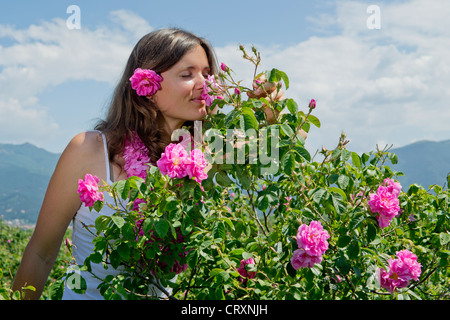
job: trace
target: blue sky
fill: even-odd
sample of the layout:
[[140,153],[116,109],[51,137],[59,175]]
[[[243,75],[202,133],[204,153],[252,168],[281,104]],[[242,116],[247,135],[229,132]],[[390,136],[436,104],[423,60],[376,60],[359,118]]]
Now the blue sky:
[[[306,144],[312,153],[321,147],[334,148],[342,131],[346,131],[349,141],[348,149],[359,152],[373,150],[377,144],[398,147],[420,140],[450,140],[449,120],[450,116],[450,66],[450,5],[447,0],[376,1],[301,1],[295,0],[263,1],[214,1],[210,0],[174,1],[21,1],[0,2],[0,143],[18,143],[29,142],[53,152],[61,152],[75,134],[92,128],[97,120],[103,117],[110,97],[130,52],[137,40],[147,32],[164,27],[181,27],[208,39],[215,48],[220,61],[227,63],[245,81],[250,81],[251,69],[241,58],[238,45],[256,45],[262,55],[264,69],[275,67],[287,72],[292,84],[285,94],[305,107],[310,99],[317,99],[316,115],[322,122],[322,129],[312,128]],[[80,7],[81,28],[70,30],[65,23],[72,14],[66,12],[70,4]],[[380,29],[369,29],[366,22],[372,15],[366,8],[375,4],[380,10]]]

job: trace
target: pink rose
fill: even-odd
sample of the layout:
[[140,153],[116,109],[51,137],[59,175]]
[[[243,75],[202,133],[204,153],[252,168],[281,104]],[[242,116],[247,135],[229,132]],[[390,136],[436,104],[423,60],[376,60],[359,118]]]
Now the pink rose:
[[404,250],[396,252],[396,255],[399,261],[401,261],[408,270],[408,273],[412,279],[417,281],[420,276],[421,272],[421,264],[417,262],[417,256],[408,250]]
[[323,229],[322,224],[318,221],[311,221],[310,225],[303,224],[298,228],[297,237],[297,244],[299,249],[295,250],[291,259],[292,266],[297,270],[304,267],[313,267],[317,263],[321,263],[322,259],[322,256],[328,248],[328,242],[327,240],[330,236],[327,231]]
[[311,99],[310,103],[309,104],[309,108],[311,109],[315,109],[316,107],[316,103],[315,99]]
[[190,165],[191,161],[190,157],[185,148],[180,144],[175,144],[171,143],[166,147],[164,152],[161,156],[161,158],[157,161],[157,165],[160,170],[162,174],[167,175],[171,178],[182,178],[188,175],[187,166]]
[[157,161],[157,165],[162,174],[167,175],[171,178],[183,178],[187,176],[191,179],[193,178],[199,183],[208,177],[204,170],[208,164],[202,151],[198,149],[194,149],[188,154],[182,143],[177,144],[169,144],[166,148],[160,159]]
[[207,106],[211,106],[214,100],[217,99],[223,99],[222,92],[223,94],[222,89],[219,83],[218,83],[213,75],[208,75],[208,76],[204,83],[203,87],[203,91],[201,95],[201,98],[206,101],[205,102]]
[[97,200],[103,201],[104,199],[103,193],[99,191],[98,182],[99,184],[99,179],[96,175],[86,174],[84,180],[80,179],[78,181],[78,187],[77,192],[79,193],[81,202],[85,204],[88,207],[92,207]]
[[221,70],[225,72],[227,72],[229,69],[229,67],[225,64],[222,62],[221,65]]
[[381,185],[377,190],[376,194],[370,194],[368,204],[372,213],[377,213],[377,219],[380,226],[382,228],[389,226],[391,220],[396,216],[397,216],[400,210],[399,201],[397,197],[398,193],[398,189],[392,185],[388,187]]
[[295,250],[291,259],[291,263],[294,269],[297,270],[301,268],[305,268],[307,267],[312,268],[317,262],[317,264],[321,263],[322,259],[322,256],[312,256],[308,255],[304,249],[300,248],[300,249]]
[[146,69],[137,68],[134,72],[133,76],[129,78],[131,85],[132,89],[136,90],[136,93],[140,96],[150,96],[156,93],[156,91],[160,89],[160,82],[162,81],[162,77],[152,70]]
[[240,266],[237,270],[238,272],[241,276],[240,280],[244,283],[248,282],[247,281],[247,279],[251,279],[255,278],[256,274],[256,272],[252,271],[247,271],[247,265],[255,264],[255,262],[253,258],[252,257],[246,260],[242,259],[240,265]]
[[384,184],[387,188],[388,186],[388,191],[398,197],[402,189],[402,187],[400,183],[394,181],[394,180],[387,178],[383,181],[383,186]]
[[398,288],[403,288],[409,285],[411,280],[415,280],[417,281],[421,273],[421,264],[417,262],[417,256],[407,250],[404,250],[396,252],[397,259],[388,259],[389,267],[389,272],[382,268],[377,271],[378,277],[379,282],[381,287],[386,289],[391,292],[393,292]]
[[198,149],[193,149],[191,152],[190,156],[191,160],[189,164],[187,165],[186,169],[188,174],[190,178],[192,178],[199,183],[203,180],[207,178],[208,176],[204,171],[208,163],[207,162],[202,151]]
[[297,243],[299,248],[304,249],[307,254],[311,256],[321,256],[328,248],[328,244],[327,239],[331,237],[326,230],[324,230],[320,222],[321,221],[311,221],[310,225],[303,224],[298,228],[297,239]]

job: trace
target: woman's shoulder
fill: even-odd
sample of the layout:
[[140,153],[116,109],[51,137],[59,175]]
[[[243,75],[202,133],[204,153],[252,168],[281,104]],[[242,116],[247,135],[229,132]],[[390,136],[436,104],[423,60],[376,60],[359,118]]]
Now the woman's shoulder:
[[89,152],[93,150],[97,150],[99,147],[103,146],[103,138],[101,133],[97,131],[87,131],[76,134],[70,141],[66,149],[74,149],[77,151],[85,152]]
[[60,161],[66,161],[69,165],[79,167],[85,167],[90,164],[104,159],[104,152],[102,133],[95,131],[87,131],[76,134],[70,141],[61,156]]

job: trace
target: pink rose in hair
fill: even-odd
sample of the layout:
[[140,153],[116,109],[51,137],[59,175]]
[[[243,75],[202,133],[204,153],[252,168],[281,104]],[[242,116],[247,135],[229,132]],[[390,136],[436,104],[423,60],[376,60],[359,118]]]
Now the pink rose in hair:
[[160,82],[162,81],[162,77],[152,70],[146,69],[137,68],[134,72],[133,76],[129,78],[131,85],[132,89],[136,90],[136,93],[140,96],[150,96],[156,93],[160,88]]
[[77,192],[79,193],[81,202],[85,204],[88,207],[92,207],[96,201],[100,200],[103,201],[104,199],[103,193],[99,191],[98,182],[99,184],[99,179],[96,175],[86,174],[84,180],[80,179],[78,181],[78,187]]

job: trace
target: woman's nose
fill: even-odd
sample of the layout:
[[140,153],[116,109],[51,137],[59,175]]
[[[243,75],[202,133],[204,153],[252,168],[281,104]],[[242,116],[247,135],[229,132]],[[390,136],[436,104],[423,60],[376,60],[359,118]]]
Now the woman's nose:
[[203,74],[199,74],[196,76],[195,83],[195,88],[198,89],[203,88],[203,86],[205,82],[205,76],[204,78]]

